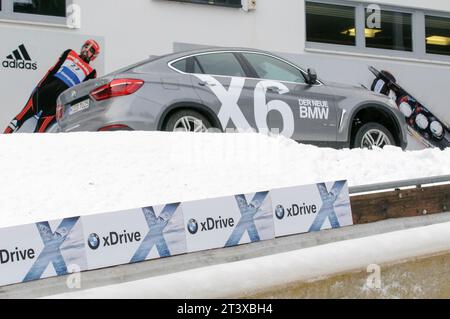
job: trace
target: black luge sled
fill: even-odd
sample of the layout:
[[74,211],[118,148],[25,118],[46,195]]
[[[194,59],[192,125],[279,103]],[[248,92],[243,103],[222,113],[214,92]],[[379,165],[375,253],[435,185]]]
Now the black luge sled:
[[376,77],[371,87],[372,91],[389,96],[391,91],[395,93],[395,100],[397,105],[405,116],[409,133],[427,147],[436,147],[444,149],[450,146],[450,134],[449,125],[444,121],[440,120],[426,107],[422,104],[404,89],[396,83],[395,77],[387,71],[379,71],[370,65],[369,69]]

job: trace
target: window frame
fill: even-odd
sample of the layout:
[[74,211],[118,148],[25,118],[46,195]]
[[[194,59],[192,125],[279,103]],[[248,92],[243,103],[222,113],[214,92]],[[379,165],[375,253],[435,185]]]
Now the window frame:
[[331,1],[325,0],[315,0],[311,1],[309,0],[305,0],[304,15],[305,26],[304,31],[305,41],[307,44],[323,46],[327,47],[328,46],[352,49],[358,46],[358,34],[356,34],[355,41],[355,45],[349,45],[337,44],[322,42],[316,42],[308,41],[307,38],[308,34],[307,33],[307,28],[306,23],[307,19],[306,4],[308,2],[312,3],[325,4],[334,5],[344,7],[350,7],[355,9],[355,27],[358,32],[358,12],[357,8],[354,3],[350,3],[347,1],[341,1],[335,0]]
[[429,53],[427,52],[426,37],[426,18],[427,16],[439,18],[444,18],[449,20],[450,23],[450,13],[446,14],[447,13],[428,11],[423,11],[423,22],[424,42],[424,56],[433,59],[444,59],[448,61],[450,61],[450,55],[439,54]]
[[[367,45],[365,33],[363,36],[364,36],[364,47],[369,50],[378,49],[376,50],[381,50],[387,52],[394,51],[399,52],[403,55],[405,53],[410,53],[414,52],[415,47],[414,30],[414,22],[415,18],[414,11],[412,10],[408,12],[407,12],[403,10],[399,11],[399,10],[389,8],[386,6],[380,6],[382,11],[393,13],[408,14],[411,18],[411,51],[407,50],[387,49],[372,47],[368,47]],[[367,18],[366,15],[366,6],[363,6],[364,16],[364,29],[365,31]]]
[[240,1],[240,4],[235,4],[237,5],[226,3],[208,3],[201,0],[165,0],[168,1],[184,3],[187,3],[203,5],[215,6],[233,8],[242,8],[242,1]]
[[[450,56],[426,53],[426,31],[425,16],[427,15],[439,17],[450,18],[450,13],[424,9],[420,9],[381,4],[376,2],[365,2],[342,0],[305,0],[305,22],[304,27],[305,51],[321,51],[346,54],[346,53],[358,55],[401,60],[409,60],[442,63],[450,63]],[[353,6],[356,10],[356,46],[339,45],[307,41],[306,18],[306,2],[330,4],[345,6]],[[412,20],[412,51],[402,51],[386,49],[372,48],[366,47],[366,41],[364,32],[366,25],[366,7],[371,4],[376,4],[380,6],[381,10],[398,12],[411,14]]]
[[[241,53],[253,53],[268,56],[279,60],[292,66],[300,71],[306,79],[307,73],[305,70],[291,62],[280,57],[265,52],[261,52],[249,50],[220,50],[216,51],[212,51],[196,53],[176,58],[167,62],[167,66],[174,71],[180,74],[189,75],[194,75],[198,73],[192,73],[182,72],[171,65],[181,60],[202,55],[221,53],[232,53],[237,54],[241,57],[238,61],[242,64],[241,59],[245,59],[245,63],[248,63],[245,58]],[[264,80],[264,78],[260,78],[250,72],[247,65],[242,65],[242,66],[247,75],[244,79],[260,80]],[[324,86],[323,82],[318,78],[316,84],[312,85],[307,83],[303,83],[284,81],[279,81],[277,82],[293,83],[291,84],[310,86]],[[216,77],[233,77],[229,76],[210,74],[206,74]]]
[[[45,24],[63,26],[67,26],[67,21],[68,17],[61,17],[45,15],[34,14],[28,13],[22,13],[14,12],[14,7],[13,0],[2,0],[2,9],[0,12],[0,20],[2,21],[22,23],[39,24]],[[74,0],[65,0],[66,4],[66,13],[68,7],[74,4]]]

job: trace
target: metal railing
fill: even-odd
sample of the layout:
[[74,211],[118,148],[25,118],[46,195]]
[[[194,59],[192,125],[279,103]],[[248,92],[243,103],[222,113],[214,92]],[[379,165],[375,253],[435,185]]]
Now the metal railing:
[[437,176],[421,178],[399,181],[380,183],[367,185],[355,186],[349,188],[350,194],[356,194],[375,191],[379,191],[391,189],[398,189],[404,187],[411,187],[415,186],[419,187],[425,185],[450,182],[450,175],[444,175],[442,176]]

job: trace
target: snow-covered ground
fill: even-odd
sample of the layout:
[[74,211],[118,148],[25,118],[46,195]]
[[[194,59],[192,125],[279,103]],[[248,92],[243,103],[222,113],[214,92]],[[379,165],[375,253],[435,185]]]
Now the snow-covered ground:
[[59,218],[120,210],[167,203],[237,194],[282,187],[343,179],[349,180],[350,186],[421,177],[450,174],[450,150],[441,151],[437,149],[404,152],[391,146],[383,150],[337,150],[298,144],[291,140],[281,137],[269,137],[257,134],[204,134],[145,132],[104,132],[99,133],[41,134],[17,134],[0,136],[0,175],[2,183],[0,190],[0,227],[9,226]]

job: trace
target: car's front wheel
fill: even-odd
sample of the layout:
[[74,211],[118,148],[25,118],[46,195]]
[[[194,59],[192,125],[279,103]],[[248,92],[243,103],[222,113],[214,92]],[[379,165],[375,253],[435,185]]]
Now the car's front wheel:
[[164,127],[164,131],[185,132],[207,132],[212,126],[209,120],[198,112],[191,110],[182,110],[177,112],[176,112],[169,117]]
[[366,148],[371,149],[375,147],[383,148],[384,146],[391,145],[395,146],[396,144],[395,140],[391,132],[387,128],[380,124],[372,122],[362,125],[357,131],[354,140],[353,144],[353,148]]

